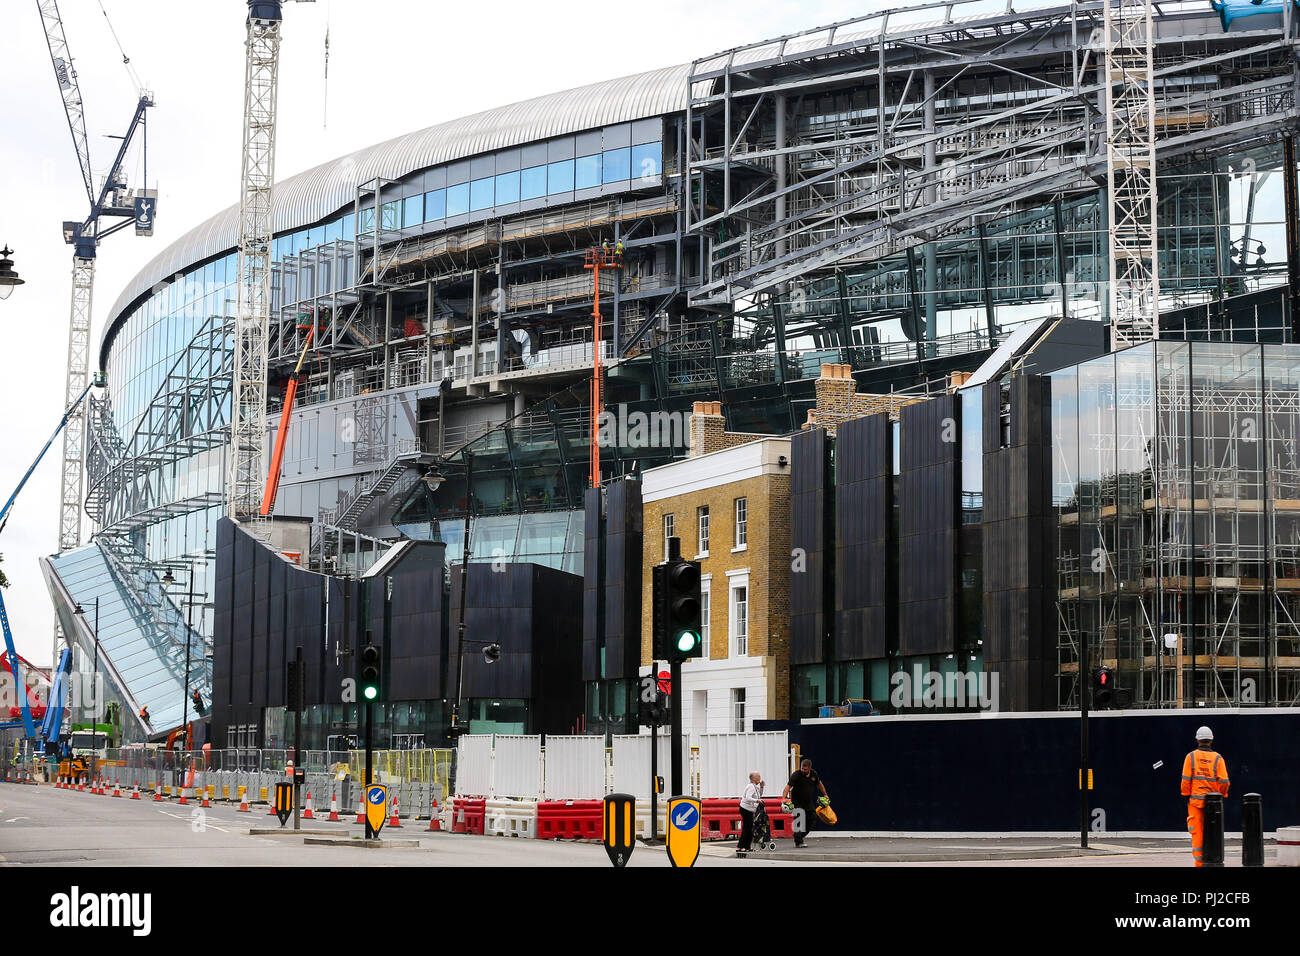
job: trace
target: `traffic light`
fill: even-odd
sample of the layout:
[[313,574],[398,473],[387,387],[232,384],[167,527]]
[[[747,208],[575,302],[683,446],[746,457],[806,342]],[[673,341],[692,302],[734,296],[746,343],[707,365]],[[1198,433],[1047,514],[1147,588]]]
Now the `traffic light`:
[[1103,709],[1108,708],[1113,704],[1114,694],[1114,674],[1111,668],[1104,666],[1100,666],[1093,671],[1092,680],[1092,696],[1094,708]]
[[652,659],[656,661],[669,659],[667,643],[667,627],[668,613],[667,602],[668,594],[667,577],[668,565],[663,564],[652,567]]
[[380,647],[372,643],[368,643],[362,646],[360,653],[360,680],[362,697],[367,701],[374,701],[380,699],[381,667],[382,657]]
[[205,709],[199,689],[195,689],[190,697],[194,708],[197,715],[201,717],[205,715]]
[[701,618],[701,579],[699,563],[679,559],[666,564],[664,577],[666,596],[664,603],[666,658],[671,662],[703,657]]

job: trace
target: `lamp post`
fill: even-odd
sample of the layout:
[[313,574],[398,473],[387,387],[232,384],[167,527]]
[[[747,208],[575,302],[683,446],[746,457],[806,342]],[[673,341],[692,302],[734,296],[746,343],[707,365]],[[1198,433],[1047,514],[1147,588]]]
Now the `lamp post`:
[[[468,565],[471,556],[470,539],[472,504],[473,452],[466,449],[464,453],[466,474],[466,497],[465,501],[459,617],[457,627],[457,638],[456,697],[453,707],[451,723],[451,737],[456,737],[464,731],[460,721],[460,711],[463,699],[463,670],[464,648],[466,643],[484,646],[484,660],[491,664],[500,658],[500,646],[494,641],[465,639]],[[435,468],[425,474],[423,479],[431,492],[437,490],[445,480],[445,476]]]
[[[194,562],[190,560],[188,570],[186,618],[185,664],[183,688],[183,703],[181,728],[183,745],[186,739],[186,734],[185,730],[188,719],[188,702],[190,698],[189,684],[191,669],[191,652],[192,616],[194,589],[193,583],[194,573]],[[161,580],[164,586],[173,586],[176,582],[170,566],[165,572]]]
[[25,282],[13,268],[13,261],[10,257],[14,252],[6,245],[0,252],[0,300],[7,299],[15,287]]
[[[94,777],[96,760],[99,699],[97,673],[98,647],[99,599],[98,594],[95,599],[93,638],[92,703],[91,714],[92,718],[91,765],[91,777]],[[84,619],[84,610],[78,602],[74,610],[74,614]]]

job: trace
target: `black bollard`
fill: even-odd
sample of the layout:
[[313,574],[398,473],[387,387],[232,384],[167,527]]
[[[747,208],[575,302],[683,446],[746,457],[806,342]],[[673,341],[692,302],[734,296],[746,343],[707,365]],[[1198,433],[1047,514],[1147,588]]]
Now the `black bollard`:
[[1204,867],[1216,867],[1220,868],[1224,866],[1224,807],[1222,794],[1212,793],[1204,796],[1204,827],[1202,857]]
[[1243,796],[1242,803],[1243,837],[1242,862],[1243,867],[1264,867],[1264,845],[1262,815],[1262,799],[1259,793],[1248,793]]

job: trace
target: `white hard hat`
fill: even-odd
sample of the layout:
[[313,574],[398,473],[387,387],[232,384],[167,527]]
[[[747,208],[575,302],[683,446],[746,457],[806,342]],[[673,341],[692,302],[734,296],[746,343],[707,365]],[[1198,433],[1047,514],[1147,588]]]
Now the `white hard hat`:
[[1197,741],[1204,740],[1213,740],[1214,736],[1213,733],[1209,727],[1203,725],[1196,731],[1195,738]]

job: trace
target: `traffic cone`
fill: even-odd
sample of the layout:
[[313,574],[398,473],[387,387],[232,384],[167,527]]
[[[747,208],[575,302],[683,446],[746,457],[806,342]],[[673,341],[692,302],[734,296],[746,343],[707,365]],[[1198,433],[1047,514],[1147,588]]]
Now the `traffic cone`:
[[440,813],[436,796],[433,800],[429,825],[427,829],[431,832],[441,832],[441,828]]
[[155,781],[154,786],[154,793],[153,802],[163,802],[162,789],[161,782]]
[[399,802],[398,797],[394,795],[392,811],[392,815],[388,825],[391,828],[401,828],[399,813]]
[[332,790],[331,795],[331,804],[329,814],[327,818],[327,822],[341,822],[338,810],[338,801],[337,796]]
[[130,799],[135,800],[140,800],[139,786],[137,782],[134,786],[132,794]]
[[359,808],[357,813],[356,824],[363,824],[366,822],[365,817],[365,804],[364,795],[363,795],[359,804]]
[[122,794],[120,790],[120,778],[115,778],[114,789],[112,796],[116,798],[121,798]]
[[178,801],[179,805],[189,805],[186,796],[186,788],[183,786],[179,788],[178,787],[180,796]]
[[209,808],[211,805],[208,794],[208,788],[205,786],[202,790],[202,797],[200,806],[204,808]]
[[306,795],[306,801],[305,808],[302,815],[302,819],[314,819],[314,816],[312,804],[312,795],[309,790]]
[[248,800],[247,791],[247,787],[240,787],[240,803],[237,812],[251,812]]
[[273,817],[277,816],[276,812],[275,803],[274,791],[270,791],[268,794],[268,815]]

